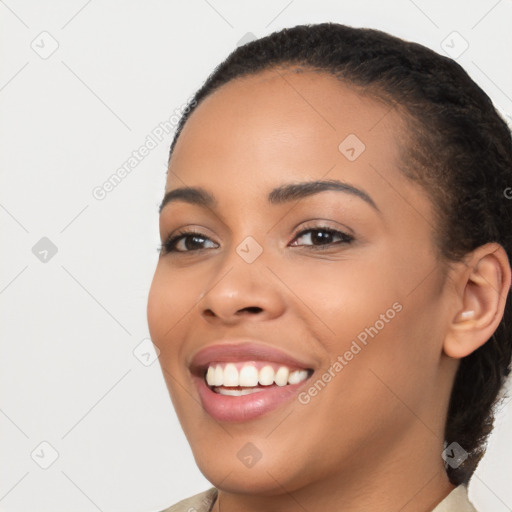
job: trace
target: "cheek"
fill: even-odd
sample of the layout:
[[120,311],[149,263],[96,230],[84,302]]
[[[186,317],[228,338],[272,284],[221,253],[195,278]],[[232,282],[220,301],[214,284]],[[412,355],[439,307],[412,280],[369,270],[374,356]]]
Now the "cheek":
[[[416,419],[408,407],[423,408],[433,395],[442,342],[441,326],[436,323],[436,310],[440,307],[437,292],[437,282],[425,280],[420,292],[407,295],[405,289],[394,288],[390,278],[388,293],[366,293],[363,289],[353,290],[351,299],[334,327],[338,334],[335,341],[328,348],[332,364],[339,359],[334,384],[327,392],[325,398],[328,406],[323,409],[329,412],[329,420],[335,425],[344,421],[348,411],[359,411],[360,414],[352,416],[353,432],[365,431],[365,422],[379,424],[382,429],[389,429],[390,435],[398,424],[407,425]],[[381,280],[380,284],[385,285],[387,280]]]
[[147,312],[147,317],[148,325],[152,341],[161,349],[161,342],[166,322],[167,323],[165,311],[169,308],[166,306],[167,298],[166,287],[163,282],[163,273],[161,269],[161,264],[159,263],[155,272],[148,295]]
[[[416,310],[404,304],[403,309],[382,310],[388,323],[383,320],[363,322],[363,317],[373,318],[371,308],[357,319],[347,316],[345,322],[338,322],[340,333],[335,343],[328,347],[330,364],[320,370],[310,385],[300,397],[300,410],[304,415],[302,420],[312,438],[318,441],[318,451],[324,450],[326,460],[333,456],[328,452],[338,449],[342,457],[352,455],[355,446],[362,456],[371,456],[371,452],[381,441],[390,443],[399,438],[421,417],[432,393],[431,383],[435,380],[432,352],[425,348],[426,335],[421,341],[411,324],[415,322]],[[343,432],[343,446],[338,448],[321,440],[327,435],[339,439],[339,432]],[[374,310],[380,312],[378,307]]]
[[180,356],[186,335],[187,329],[191,329],[187,319],[193,312],[193,307],[197,300],[197,293],[193,291],[191,285],[186,286],[182,274],[178,271],[169,269],[164,261],[160,261],[155,272],[148,295],[147,312],[147,318],[150,335],[153,342],[160,350],[159,361],[162,371],[174,408],[179,412],[186,410],[190,410],[197,413],[193,407],[195,402],[190,400],[190,396],[183,392],[183,388],[192,384],[187,381],[188,375],[183,370]]
[[179,271],[170,271],[164,261],[159,263],[155,272],[148,295],[147,314],[148,325],[152,341],[158,346],[164,359],[169,351],[177,350],[181,346],[175,341],[183,338],[178,335],[188,315],[192,314],[192,309],[198,298],[192,282],[185,282]]
[[379,331],[382,323],[380,317],[388,312],[387,317],[394,318],[396,311],[391,307],[400,298],[399,276],[384,264],[374,263],[386,261],[386,255],[373,250],[370,258],[354,253],[347,254],[346,258],[333,261],[314,259],[304,259],[299,264],[281,268],[280,276],[293,292],[296,299],[297,309],[306,320],[308,327],[314,329],[316,336],[333,356],[344,350],[345,343],[361,334],[364,338],[364,329],[378,322]]
[[409,248],[406,265],[397,264],[400,255],[388,250],[371,252],[371,261],[356,257],[321,267],[317,261],[312,261],[311,266],[300,273],[306,277],[295,280],[294,293],[303,298],[308,310],[313,312],[311,325],[319,325],[317,336],[327,353],[325,367],[321,370],[339,376],[331,379],[338,383],[328,387],[333,391],[331,406],[335,409],[342,404],[373,404],[377,401],[384,403],[396,400],[386,385],[413,398],[429,391],[423,383],[433,381],[443,335],[436,320],[440,307],[439,283],[436,273],[426,276],[433,265],[426,251],[416,254]]

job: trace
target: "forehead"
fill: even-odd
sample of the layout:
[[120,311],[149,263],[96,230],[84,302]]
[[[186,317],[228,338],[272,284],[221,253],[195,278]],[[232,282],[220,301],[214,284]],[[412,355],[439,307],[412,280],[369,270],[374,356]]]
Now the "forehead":
[[403,193],[419,194],[399,170],[400,150],[404,123],[398,113],[389,106],[370,96],[347,86],[331,75],[310,71],[298,72],[294,70],[272,69],[255,75],[232,80],[205,98],[188,119],[177,142],[171,159],[166,190],[183,186],[202,186],[224,196],[232,194],[242,197],[244,190],[265,192],[285,182],[318,179],[341,179],[346,182],[362,185],[367,190],[379,194],[386,182],[411,190]]
[[[201,142],[209,154],[216,148],[216,153],[234,152],[233,144],[254,150],[264,145],[266,151],[273,149],[282,152],[294,140],[302,144],[306,139],[310,143],[303,148],[326,149],[349,134],[357,134],[359,138],[373,144],[378,143],[380,138],[391,149],[396,146],[396,135],[401,128],[402,120],[389,106],[367,95],[355,91],[332,76],[325,73],[279,69],[273,69],[249,76],[235,79],[222,86],[204,99],[189,118],[180,136],[173,155],[174,162],[180,158],[184,146],[194,145],[194,155],[201,156]],[[313,147],[321,138],[325,141],[324,148]],[[385,117],[387,122],[377,129]]]

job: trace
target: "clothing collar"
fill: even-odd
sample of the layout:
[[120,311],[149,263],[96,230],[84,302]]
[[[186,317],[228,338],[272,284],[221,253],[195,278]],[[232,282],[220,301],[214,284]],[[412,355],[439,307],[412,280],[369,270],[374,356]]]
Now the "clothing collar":
[[467,486],[463,485],[459,485],[450,492],[431,512],[477,512],[477,511],[469,500]]
[[[450,492],[431,512],[478,512],[469,500],[467,486],[463,485],[459,485]],[[218,496],[218,491],[214,486],[210,489],[185,500],[161,512],[188,512],[191,510],[198,512],[210,512]]]

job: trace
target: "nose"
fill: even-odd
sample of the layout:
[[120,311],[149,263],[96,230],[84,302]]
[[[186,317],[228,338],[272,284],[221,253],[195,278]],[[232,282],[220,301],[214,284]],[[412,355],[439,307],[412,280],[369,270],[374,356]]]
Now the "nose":
[[211,324],[221,324],[234,325],[244,321],[258,321],[269,320],[279,317],[285,310],[285,302],[279,282],[262,261],[248,264],[235,255],[235,258],[229,258],[229,264],[223,265],[222,270],[217,273],[202,294],[198,307],[202,318]]

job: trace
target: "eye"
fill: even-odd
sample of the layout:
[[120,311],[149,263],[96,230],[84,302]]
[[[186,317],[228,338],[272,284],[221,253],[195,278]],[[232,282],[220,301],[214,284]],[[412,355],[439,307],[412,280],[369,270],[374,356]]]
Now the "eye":
[[[320,227],[305,229],[299,232],[295,237],[290,246],[310,246],[316,249],[326,249],[332,247],[333,245],[348,244],[354,241],[354,237],[344,232],[327,227]],[[157,250],[162,254],[195,252],[207,249],[217,248],[218,245],[202,233],[193,231],[184,231],[170,236]]]
[[199,250],[218,247],[219,246],[204,235],[198,232],[190,231],[185,231],[171,236],[157,249],[163,254],[174,252],[182,253],[185,252],[194,252]]
[[[290,246],[312,246],[318,249],[328,248],[334,245],[343,244],[348,244],[354,241],[354,237],[341,231],[326,227],[321,227],[316,227],[303,230],[296,235]],[[302,243],[297,243],[296,240],[302,240]]]

